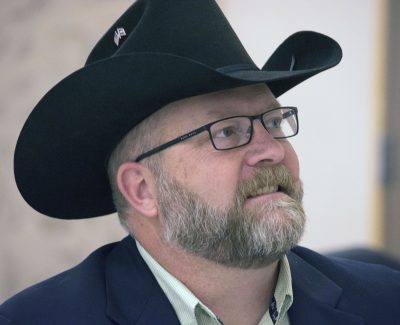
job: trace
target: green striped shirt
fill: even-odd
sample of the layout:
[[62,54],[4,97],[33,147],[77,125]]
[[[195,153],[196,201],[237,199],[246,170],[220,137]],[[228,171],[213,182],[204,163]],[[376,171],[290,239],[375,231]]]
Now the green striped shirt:
[[[181,324],[184,325],[221,325],[221,323],[216,315],[205,305],[181,282],[166,270],[136,241],[136,244],[141,255],[155,277],[174,309]],[[290,268],[286,255],[280,260],[279,267],[279,273],[277,282],[274,293],[274,297],[276,302],[275,325],[290,325],[288,315],[288,311],[293,301],[293,295]],[[258,325],[273,325],[269,306],[266,306],[266,311]]]

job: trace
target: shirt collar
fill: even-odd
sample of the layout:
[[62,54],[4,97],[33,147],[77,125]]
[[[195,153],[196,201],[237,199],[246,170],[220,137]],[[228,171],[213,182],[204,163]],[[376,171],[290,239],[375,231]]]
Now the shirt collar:
[[288,260],[286,254],[280,261],[280,266],[278,279],[274,294],[277,301],[278,309],[285,309],[280,312],[286,312],[289,308],[293,301],[292,280],[290,268]]
[[161,266],[141,245],[137,240],[136,244],[139,252],[155,277],[160,286],[171,303],[181,324],[186,325],[197,324],[195,314],[197,309],[202,309],[213,318],[217,319],[213,312],[206,306],[181,282]]
[[[181,324],[184,325],[193,325],[197,324],[196,316],[200,310],[210,316],[213,320],[218,321],[217,316],[206,306],[181,282],[161,266],[141,245],[137,240],[136,242],[137,247],[140,254],[148,266],[173,307]],[[274,296],[277,304],[277,308],[279,315],[278,320],[285,316],[293,301],[292,281],[289,263],[286,255],[281,258],[279,265],[279,273],[276,288],[275,286]],[[268,306],[266,306],[266,312],[259,324],[264,324],[265,318],[269,318]]]

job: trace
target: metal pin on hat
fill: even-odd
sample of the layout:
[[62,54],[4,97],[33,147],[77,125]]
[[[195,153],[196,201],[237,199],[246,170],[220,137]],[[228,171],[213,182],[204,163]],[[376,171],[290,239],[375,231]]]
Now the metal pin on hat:
[[124,28],[120,27],[115,30],[114,37],[114,42],[118,47],[121,39],[124,37],[126,36],[126,32],[125,32]]

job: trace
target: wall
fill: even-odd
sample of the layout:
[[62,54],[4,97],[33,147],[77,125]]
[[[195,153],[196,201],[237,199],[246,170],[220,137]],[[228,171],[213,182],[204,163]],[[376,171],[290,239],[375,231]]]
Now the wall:
[[236,0],[222,1],[226,8],[227,14],[241,39],[257,64],[261,67],[276,47],[289,35],[300,30],[312,30],[327,34],[339,42],[343,50],[343,61],[336,67],[308,80],[281,97],[281,103],[298,106],[300,113],[300,134],[292,141],[300,158],[303,180],[305,188],[305,205],[308,217],[308,225],[302,244],[318,250],[328,250],[350,246],[368,246],[380,243],[380,234],[375,225],[379,225],[377,206],[379,202],[379,195],[376,191],[380,163],[378,159],[380,139],[376,135],[380,112],[379,93],[380,45],[380,15],[383,8],[383,1],[345,0],[328,1],[310,0],[286,0],[276,1],[252,0],[250,7],[247,2]]

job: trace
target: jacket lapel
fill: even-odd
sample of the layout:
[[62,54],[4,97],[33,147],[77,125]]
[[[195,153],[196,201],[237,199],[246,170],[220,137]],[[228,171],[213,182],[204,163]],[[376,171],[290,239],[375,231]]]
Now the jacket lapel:
[[[124,239],[110,254],[107,259],[105,269],[107,304],[107,315],[115,322],[119,324],[130,324],[141,325],[150,324],[179,325],[179,321],[170,303],[137,250],[134,240],[129,236]],[[342,289],[335,283],[295,253],[291,252],[288,255],[292,276],[294,300],[293,304],[289,311],[291,325],[321,324],[328,325],[363,325],[363,321],[359,316],[348,313],[335,308],[342,294]]]
[[106,274],[107,314],[111,319],[119,324],[134,324],[138,325],[151,324],[180,325],[177,317],[170,303],[145,263],[137,250],[134,240],[129,236],[124,239],[110,254],[106,262]]
[[365,324],[359,316],[348,313],[335,308],[342,294],[342,289],[335,283],[295,253],[289,252],[288,257],[292,275],[294,301],[289,311],[289,316],[291,325],[314,324],[321,324],[328,325],[333,324],[350,325]]

